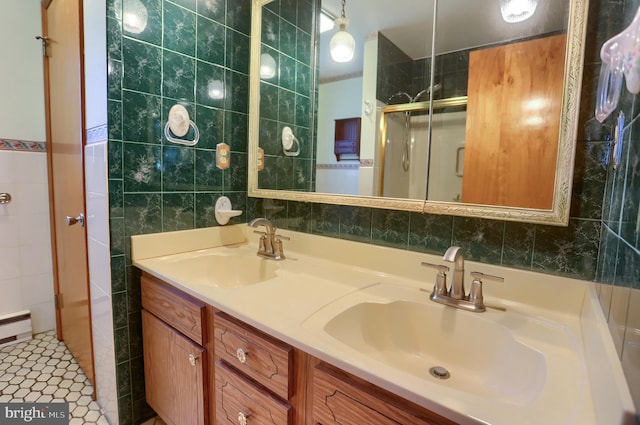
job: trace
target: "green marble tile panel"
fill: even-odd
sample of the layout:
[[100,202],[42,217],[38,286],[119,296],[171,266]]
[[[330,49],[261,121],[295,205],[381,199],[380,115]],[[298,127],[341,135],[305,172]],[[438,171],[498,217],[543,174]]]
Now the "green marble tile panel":
[[106,15],[108,18],[112,18],[114,19],[121,16],[122,14],[122,0],[106,0]]
[[109,222],[110,224],[110,247],[111,255],[124,255],[125,251],[124,219],[125,218],[110,218]]
[[267,155],[277,155],[281,151],[280,136],[280,131],[278,131],[278,125],[277,121],[262,118],[260,119],[259,136],[259,147],[261,147]]
[[226,61],[226,66],[235,71],[245,74],[249,74],[249,61],[250,55],[246,53],[250,51],[250,37],[245,34],[231,30],[227,30],[226,39],[226,51],[225,55]]
[[109,140],[122,140],[123,134],[123,119],[122,115],[123,111],[123,103],[120,101],[116,101],[108,100],[107,104],[108,126],[108,134]]
[[380,209],[372,209],[372,228],[371,239],[375,244],[403,249],[407,249],[408,245],[410,221],[410,213],[405,211],[384,210]]
[[165,193],[163,196],[163,207],[162,212],[163,228],[163,232],[172,231],[193,229],[195,226],[195,193]]
[[280,20],[277,15],[267,8],[263,8],[262,15],[261,38],[262,43],[279,51],[280,35]]
[[178,52],[195,58],[196,40],[196,15],[194,12],[165,1],[164,6],[163,48]]
[[122,179],[123,173],[123,163],[122,142],[116,141],[109,141],[108,144],[108,179]]
[[606,182],[607,171],[606,160],[609,144],[605,142],[578,142],[576,148],[576,159],[574,169],[573,183],[570,216],[576,218],[588,218],[599,219],[602,215],[603,199]]
[[260,87],[260,117],[266,119],[277,121],[278,119],[278,97],[279,91],[277,87],[273,85],[261,82]]
[[[140,311],[142,309],[141,296],[141,284],[140,280],[141,272],[138,268],[127,264],[126,276],[127,290],[127,296],[128,310],[129,314]],[[135,352],[131,349],[130,356],[132,357],[136,356]],[[129,315],[128,321],[131,323],[131,318]],[[133,344],[131,340],[129,344]]]
[[616,268],[616,274],[614,284],[618,286],[640,289],[640,252],[623,241],[619,243],[618,260]]
[[197,22],[197,58],[217,65],[225,65],[225,44],[226,30],[223,24],[199,16]]
[[137,357],[132,357],[130,361],[131,376],[132,388],[132,394],[139,396],[144,396],[145,392],[144,365],[144,359],[142,355]]
[[640,120],[637,115],[629,132],[629,138],[623,150],[623,159],[625,156],[628,163],[624,197],[622,204],[620,235],[628,244],[640,250]]
[[266,155],[264,157],[264,166],[263,170],[259,171],[258,176],[258,187],[262,189],[278,189],[277,181],[278,183],[278,171],[277,166],[278,156]]
[[309,128],[310,127],[311,119],[312,114],[314,113],[311,109],[311,101],[308,97],[297,94],[295,96],[295,125],[297,126]]
[[223,187],[223,171],[216,167],[215,156],[215,151],[204,150],[196,149],[195,176],[195,191],[222,191]]
[[226,94],[224,106],[226,109],[247,114],[248,112],[249,84],[249,80],[248,75],[237,72],[228,69],[225,74],[226,88],[225,92]]
[[124,193],[139,192],[149,192],[160,191],[161,187],[161,177],[160,166],[162,158],[161,155],[161,146],[154,145],[124,142],[123,145],[125,174],[124,175]]
[[117,402],[118,408],[118,420],[119,425],[134,425],[133,415],[132,398],[131,394],[126,394],[124,395],[118,394],[118,398]]
[[251,34],[251,0],[235,0],[227,3],[226,24],[227,26],[248,36]]
[[372,217],[372,209],[366,208],[347,206],[341,206],[340,209],[339,234],[340,238],[350,240],[362,242],[371,243]]
[[297,31],[296,42],[294,46],[295,50],[295,54],[293,56],[299,61],[306,64],[311,64],[312,50],[311,36],[303,31],[299,29]]
[[248,137],[248,117],[246,114],[229,111],[225,112],[225,135],[224,140],[230,147],[232,152],[240,152],[247,153]]
[[218,225],[215,219],[215,203],[218,197],[222,195],[222,193],[196,193],[196,228],[200,228],[218,226]]
[[504,222],[476,218],[454,217],[453,222],[453,234],[452,245],[462,246],[465,259],[493,264],[500,264],[504,237]]
[[452,235],[453,217],[415,213],[410,213],[409,236],[409,249],[414,251],[425,252],[439,255],[443,255],[447,248],[451,247]]
[[122,62],[118,60],[108,59],[107,89],[107,98],[114,100],[121,100],[122,81],[123,73],[123,66]]
[[[139,424],[145,423],[148,420],[153,419],[157,416],[153,409],[149,406],[144,397],[144,392],[140,393],[133,392],[134,396],[133,405],[133,411],[134,423]],[[135,394],[142,394],[142,398],[135,398]]]
[[129,361],[125,361],[116,365],[116,376],[117,388],[118,394],[127,394],[131,393],[131,374],[130,365]]
[[279,107],[278,108],[278,120],[284,123],[291,125],[295,122],[295,114],[296,110],[295,105],[295,96],[296,96],[294,92],[282,89],[279,89],[278,92]]
[[225,114],[223,110],[197,105],[196,108],[196,116],[195,120],[200,132],[200,140],[197,146],[198,149],[215,149],[217,144],[223,142],[224,120]]
[[[311,130],[307,127],[294,126],[293,129],[294,133],[299,140],[300,144],[300,153],[297,158],[302,158],[312,160],[315,153],[314,147],[311,140]],[[311,163],[310,166],[314,166]]]
[[278,70],[279,78],[279,86],[287,89],[292,91],[295,90],[296,76],[295,78],[296,66],[296,61],[291,57],[287,56],[283,54],[279,54],[279,66]]
[[280,0],[280,5],[281,17],[290,23],[296,26],[297,18],[298,0]]
[[[190,57],[164,50],[163,55],[163,72],[162,77],[163,95],[170,98],[184,100],[190,102],[195,100],[194,88],[195,84],[195,59]],[[193,111],[190,111],[190,116],[193,117]],[[163,119],[166,119],[167,115],[163,115]]]
[[568,227],[546,226],[537,226],[532,266],[533,271],[583,279],[592,280],[595,276],[596,262],[600,240],[600,233],[601,225],[599,221],[570,219]]
[[297,57],[296,56],[296,49],[297,45],[296,40],[297,28],[292,24],[281,18],[279,23],[280,29],[279,50],[283,53],[293,58]]
[[311,86],[313,79],[312,80],[313,75],[309,66],[301,62],[297,61],[296,62],[295,91],[299,94],[309,97],[311,97]]
[[312,220],[312,203],[307,203],[292,201],[287,201],[287,220],[286,227],[290,230],[308,233],[311,233],[313,221]]
[[109,210],[111,218],[119,217],[123,217],[123,193],[124,195],[123,181],[120,179],[110,179],[109,182]]
[[109,59],[116,60],[122,60],[122,38],[121,27],[119,21],[111,18],[107,18],[107,32],[106,36],[107,40],[107,55]]
[[613,284],[615,278],[617,258],[618,258],[618,249],[620,240],[617,235],[610,230],[605,224],[602,228],[602,234],[600,244],[597,264],[596,279],[599,282],[606,284]]
[[195,161],[194,148],[185,146],[163,146],[162,184],[163,191],[193,191],[195,174],[194,167]]
[[511,222],[505,222],[505,229],[502,258],[502,265],[524,269],[531,269],[534,243],[535,243],[535,226],[531,224]]
[[122,292],[114,293],[111,298],[112,302],[113,327],[118,328],[127,326],[127,295],[125,291]]
[[339,237],[340,209],[340,205],[320,204],[312,204],[312,233],[325,236],[335,237]]
[[224,101],[226,96],[225,77],[224,68],[204,62],[198,60],[196,66],[197,71],[196,86],[196,103],[201,105],[220,108],[224,107]]
[[[122,0],[123,8],[123,35],[150,43],[160,47],[162,40],[162,0]],[[144,25],[144,11],[146,11],[146,24]],[[140,4],[144,10],[137,8]]]
[[124,201],[125,236],[160,232],[162,230],[161,215],[161,194],[139,193],[134,194],[125,194]]
[[112,294],[124,291],[126,290],[125,275],[126,271],[125,266],[125,259],[123,255],[117,255],[115,256],[111,256],[110,260],[111,280],[111,290]]
[[313,13],[315,5],[314,6],[315,1],[299,0],[297,9],[297,20],[296,24],[300,29],[308,34],[311,34],[315,25]]
[[223,184],[224,191],[247,191],[247,171],[248,155],[245,153],[239,153],[233,152],[230,156],[230,166],[228,170],[225,170]]
[[305,158],[295,157],[293,159],[293,189],[301,191],[309,191],[311,182],[311,174],[310,170],[311,166],[311,160]]
[[126,38],[123,41],[123,88],[151,94],[159,95],[161,92],[162,70],[162,52],[161,48],[134,40]]
[[126,90],[123,90],[123,112],[122,137],[125,141],[149,143],[160,143],[161,139],[161,101],[160,97]]
[[121,363],[129,359],[129,348],[128,333],[128,329],[125,325],[125,327],[119,328],[114,329],[114,344],[116,363]]
[[277,180],[277,189],[282,190],[291,190],[294,188],[293,181],[293,157],[278,156],[276,160]]
[[136,312],[129,314],[128,320],[129,324],[128,328],[129,330],[129,334],[130,354],[132,358],[134,357],[143,356],[142,325],[141,310],[136,311]]
[[225,24],[226,6],[226,0],[197,0],[197,7],[196,9],[198,14],[221,23]]

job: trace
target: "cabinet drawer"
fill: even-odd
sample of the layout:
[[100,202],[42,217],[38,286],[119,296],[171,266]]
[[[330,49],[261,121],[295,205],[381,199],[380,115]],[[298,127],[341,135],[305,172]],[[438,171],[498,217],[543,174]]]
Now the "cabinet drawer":
[[177,330],[197,343],[203,346],[203,319],[205,312],[205,304],[198,300],[173,288],[166,284],[148,275],[141,276],[141,283],[142,305],[144,309],[152,313]]
[[217,361],[215,368],[216,390],[216,424],[220,425],[255,424],[288,425],[292,423],[292,410],[290,405],[271,394],[256,383],[251,382],[222,361]]
[[314,368],[313,375],[313,423],[326,425],[455,425],[456,423],[369,383],[327,364],[321,363]]
[[293,366],[293,351],[292,347],[265,334],[223,313],[217,313],[214,320],[215,354],[236,368],[286,400],[291,397],[293,390],[290,380],[293,376],[292,370]]

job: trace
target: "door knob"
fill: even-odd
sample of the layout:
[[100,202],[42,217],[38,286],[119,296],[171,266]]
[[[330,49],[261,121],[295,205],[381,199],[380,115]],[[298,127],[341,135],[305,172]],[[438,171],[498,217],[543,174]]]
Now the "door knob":
[[85,223],[85,218],[83,213],[81,213],[76,217],[66,216],[66,222],[67,226],[71,226],[76,224],[80,224],[81,227],[84,227]]

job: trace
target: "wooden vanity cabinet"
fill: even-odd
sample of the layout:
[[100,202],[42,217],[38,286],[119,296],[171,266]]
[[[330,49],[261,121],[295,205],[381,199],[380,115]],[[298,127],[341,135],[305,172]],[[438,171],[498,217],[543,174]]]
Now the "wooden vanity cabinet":
[[313,370],[313,425],[455,425],[456,423],[412,403],[398,396],[388,392],[368,382],[347,373],[328,364],[321,362]]
[[206,347],[208,340],[206,332],[208,327],[206,318],[208,309],[204,303],[179,291],[167,284],[144,273],[141,279],[143,344],[146,400],[149,404],[168,425],[208,425],[209,411],[208,367],[209,361]]

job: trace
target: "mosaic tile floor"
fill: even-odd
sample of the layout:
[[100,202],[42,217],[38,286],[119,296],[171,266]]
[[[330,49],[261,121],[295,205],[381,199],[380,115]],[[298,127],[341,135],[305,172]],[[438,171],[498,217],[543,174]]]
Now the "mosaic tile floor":
[[70,425],[90,424],[103,425],[109,425],[96,402],[92,400],[93,388],[73,357],[64,344],[56,339],[54,331],[35,335],[31,341],[0,348],[0,402],[69,402]]

